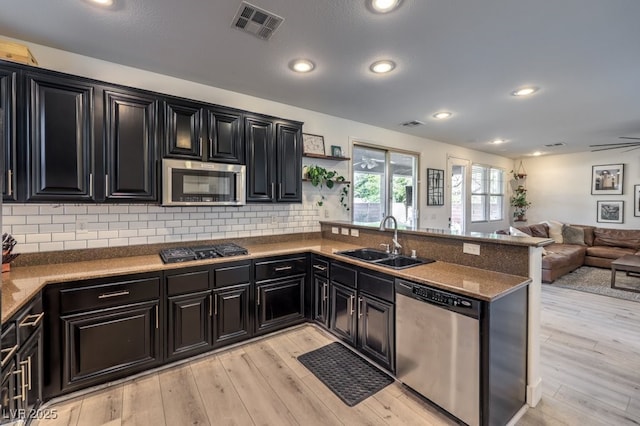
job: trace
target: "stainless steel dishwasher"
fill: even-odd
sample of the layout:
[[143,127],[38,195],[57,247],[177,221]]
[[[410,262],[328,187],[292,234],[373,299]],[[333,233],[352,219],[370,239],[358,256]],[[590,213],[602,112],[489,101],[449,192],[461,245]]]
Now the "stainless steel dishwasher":
[[479,369],[480,361],[479,323],[480,305],[478,301],[462,297],[423,285],[396,279],[396,329],[397,379],[427,398],[459,419],[472,426],[478,425],[480,421]]

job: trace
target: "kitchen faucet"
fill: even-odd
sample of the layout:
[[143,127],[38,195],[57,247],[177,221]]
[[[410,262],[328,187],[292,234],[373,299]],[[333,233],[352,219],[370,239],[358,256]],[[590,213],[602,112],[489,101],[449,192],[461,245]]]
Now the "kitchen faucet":
[[389,219],[393,220],[394,228],[394,235],[392,240],[393,244],[393,252],[391,252],[395,255],[398,255],[399,253],[398,249],[402,248],[398,241],[397,228],[397,221],[395,217],[391,215],[388,215],[381,221],[379,230],[384,232],[385,228],[386,230],[385,225],[388,219]]

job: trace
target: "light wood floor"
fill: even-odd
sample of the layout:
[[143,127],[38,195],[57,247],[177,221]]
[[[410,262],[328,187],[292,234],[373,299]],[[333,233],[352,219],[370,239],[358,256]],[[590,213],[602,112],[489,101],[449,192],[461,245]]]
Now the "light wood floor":
[[[38,425],[154,425],[278,425],[289,424],[312,425],[450,425],[455,423],[396,382],[352,408],[344,404],[296,360],[297,356],[331,342],[333,338],[313,326],[304,326],[258,341],[119,384],[47,407],[58,411],[56,421],[41,421]],[[640,425],[640,303],[545,286],[543,290],[542,343],[543,401],[534,409],[529,409],[518,425]]]

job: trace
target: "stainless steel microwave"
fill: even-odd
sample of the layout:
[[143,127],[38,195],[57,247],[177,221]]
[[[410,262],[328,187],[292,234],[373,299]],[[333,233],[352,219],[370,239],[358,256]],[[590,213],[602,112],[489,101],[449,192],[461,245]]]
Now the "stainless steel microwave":
[[242,165],[215,163],[185,160],[162,159],[162,206],[213,206],[218,205],[223,206],[244,205],[246,201],[245,187],[246,183],[246,166]]

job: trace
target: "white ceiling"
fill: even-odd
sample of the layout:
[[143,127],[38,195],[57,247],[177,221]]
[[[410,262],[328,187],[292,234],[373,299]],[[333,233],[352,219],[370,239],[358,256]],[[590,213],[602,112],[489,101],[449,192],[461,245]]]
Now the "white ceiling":
[[[114,9],[105,11],[80,0],[3,0],[0,16],[0,34],[77,53],[277,101],[439,141],[516,158],[539,150],[549,154],[590,150],[588,144],[617,143],[620,136],[640,137],[640,0],[404,0],[399,9],[383,16],[369,12],[364,0],[249,0],[255,5],[286,18],[269,42],[232,28],[231,23],[241,0],[118,0]],[[318,66],[311,74],[297,75],[288,70],[288,63],[295,57],[310,57]],[[374,75],[367,69],[373,61],[389,57],[399,64],[389,76]],[[540,91],[527,99],[510,96],[511,91],[523,85],[539,85]],[[453,118],[439,122],[430,116],[440,110],[453,111]],[[425,125],[407,130],[399,124],[411,120],[421,120]],[[490,145],[495,137],[509,140],[503,145]],[[543,145],[564,142],[564,147],[548,148]]]

